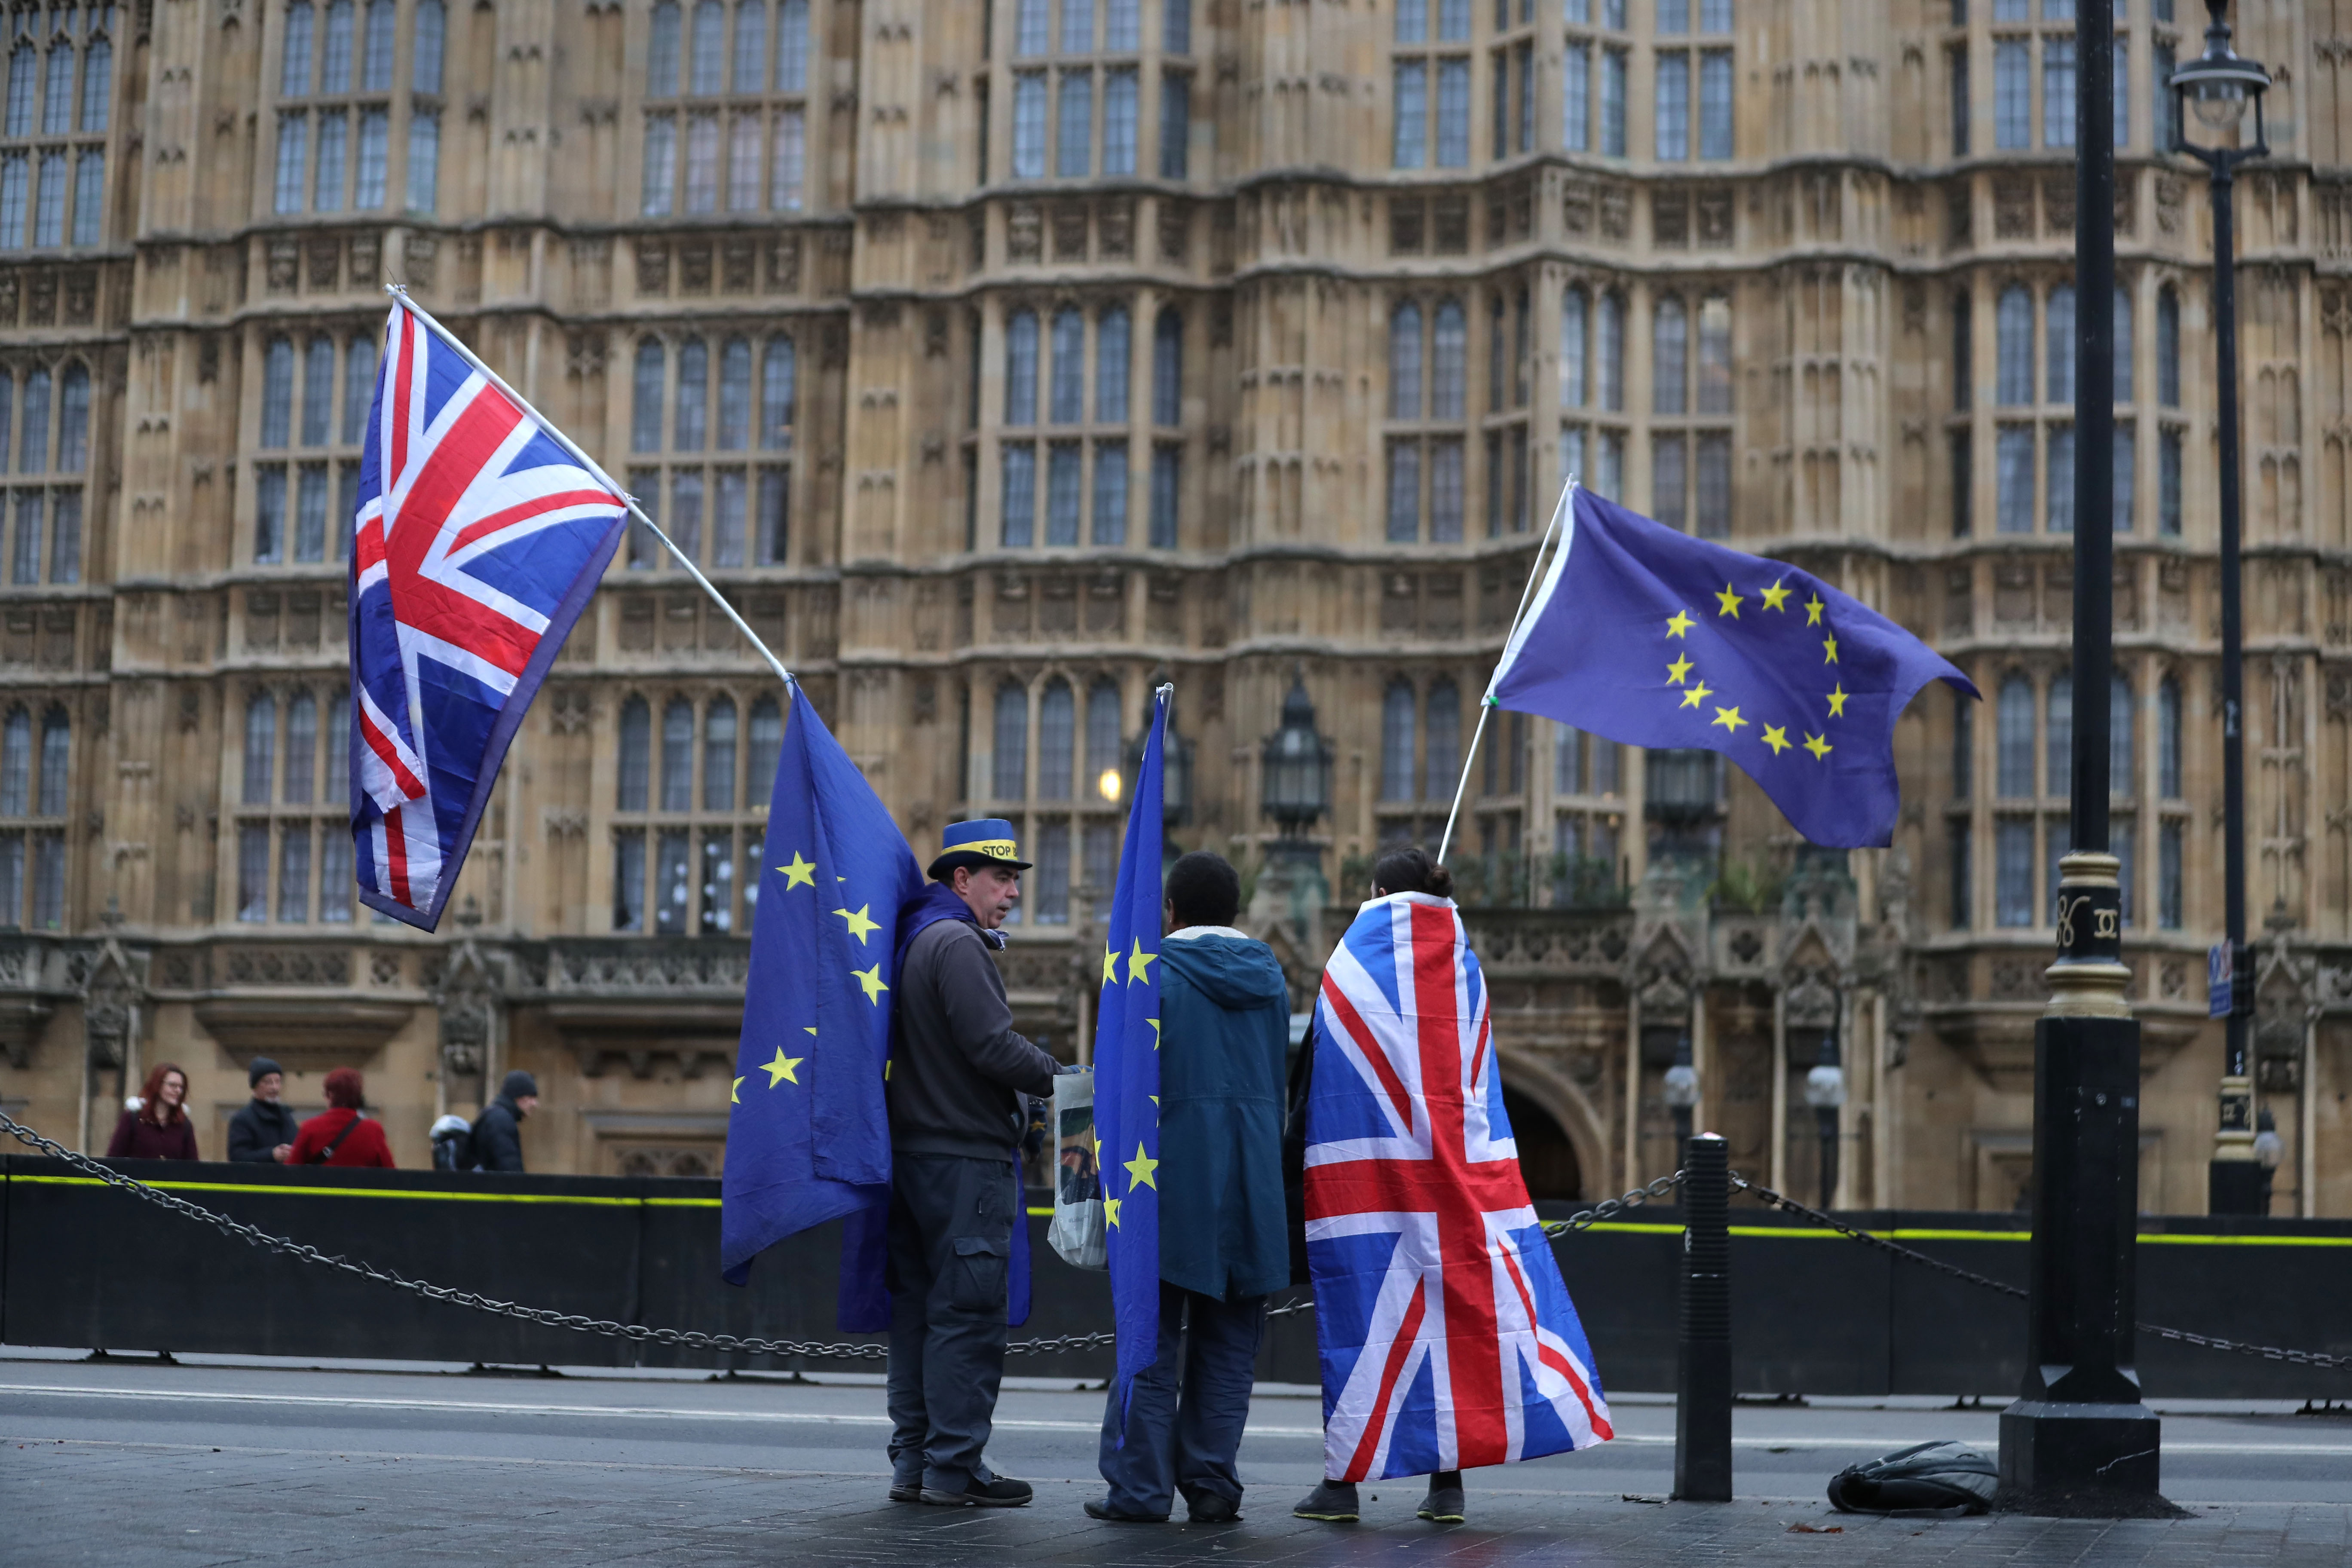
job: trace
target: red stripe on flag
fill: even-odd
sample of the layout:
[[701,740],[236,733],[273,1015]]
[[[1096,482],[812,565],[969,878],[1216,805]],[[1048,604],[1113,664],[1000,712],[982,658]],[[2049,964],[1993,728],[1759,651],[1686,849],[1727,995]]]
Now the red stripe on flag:
[[1398,1115],[1409,1130],[1412,1122],[1411,1095],[1381,1049],[1378,1039],[1327,972],[1322,993],[1341,1025],[1355,1040],[1380,1079]]
[[384,816],[383,823],[393,897],[403,904],[414,907],[408,880],[404,826],[401,820],[404,808],[396,807]]
[[[399,312],[400,327],[397,358],[387,373],[394,390],[393,441],[387,475],[395,479],[406,472],[411,377],[416,367],[415,323],[413,316],[404,308]],[[388,493],[394,488],[393,481],[383,486]]]
[[467,528],[450,541],[447,553],[455,555],[486,536],[554,510],[580,506],[604,506],[618,508],[625,504],[620,498],[602,489],[583,489],[545,494],[483,518]]
[[1417,1345],[1420,1328],[1426,1312],[1425,1286],[1417,1282],[1409,1306],[1391,1344],[1375,1400],[1363,1434],[1342,1479],[1350,1482],[1365,1479],[1381,1435],[1387,1426],[1390,1404],[1407,1358]]
[[1609,1423],[1596,1409],[1584,1381],[1567,1359],[1541,1340],[1538,1313],[1515,1254],[1507,1249],[1502,1254],[1511,1279],[1523,1305],[1540,1362],[1560,1374],[1579,1399],[1595,1436],[1605,1441],[1614,1436]]
[[364,742],[384,763],[393,775],[395,783],[411,799],[422,798],[428,793],[425,786],[405,764],[392,739],[363,710],[362,716],[362,732]]

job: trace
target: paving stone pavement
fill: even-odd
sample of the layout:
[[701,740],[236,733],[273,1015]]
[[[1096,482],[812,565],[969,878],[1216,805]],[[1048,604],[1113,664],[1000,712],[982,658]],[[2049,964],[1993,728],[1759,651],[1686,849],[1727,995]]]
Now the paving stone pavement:
[[2246,1505],[2200,1509],[2187,1521],[2103,1522],[2007,1517],[1956,1521],[1897,1521],[1840,1517],[1818,1501],[1653,1504],[1471,1482],[1471,1522],[1437,1528],[1413,1519],[1420,1482],[1366,1489],[1366,1522],[1350,1528],[1290,1519],[1291,1487],[1254,1489],[1241,1522],[1221,1526],[1102,1524],[1079,1511],[1098,1481],[1047,1480],[1030,1509],[956,1511],[888,1503],[865,1453],[844,1448],[842,1471],[820,1472],[537,1459],[441,1458],[393,1449],[352,1451],[74,1440],[11,1442],[0,1455],[0,1561],[28,1565],[98,1563],[111,1568],[312,1561],[513,1563],[541,1564],[866,1564],[879,1568],[1079,1563],[1094,1568],[1154,1568],[1170,1563],[1526,1563],[1610,1568],[1731,1561],[1758,1565],[2135,1565],[2139,1568],[2245,1563],[2308,1568],[2352,1563],[2352,1509],[2327,1505]]

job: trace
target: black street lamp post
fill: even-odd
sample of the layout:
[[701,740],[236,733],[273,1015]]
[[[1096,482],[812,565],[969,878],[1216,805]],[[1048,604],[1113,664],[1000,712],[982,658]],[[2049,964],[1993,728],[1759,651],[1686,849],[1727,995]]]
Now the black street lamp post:
[[2170,79],[2177,100],[2201,123],[2217,132],[2237,127],[2250,104],[2255,116],[2252,144],[2203,149],[2179,139],[2176,148],[2208,166],[2214,236],[2213,306],[2216,339],[2223,744],[2225,929],[2232,1002],[2225,1021],[2225,1068],[2220,1091],[2217,1144],[2209,1170],[2209,1210],[2215,1214],[2263,1213],[2263,1173],[2255,1151],[2248,1043],[2253,998],[2246,937],[2239,373],[2234,289],[2233,182],[2236,165],[2268,155],[2262,102],[2271,79],[2263,67],[2236,55],[2230,47],[2231,30],[2222,19],[2228,0],[2207,0],[2210,19],[2204,55],[2176,70]]
[[2072,826],[2074,847],[2063,857],[2053,910],[2058,955],[2047,973],[2052,999],[2035,1028],[2034,1131],[2026,1365],[2020,1398],[2000,1415],[1998,1508],[2105,1517],[2170,1513],[2158,1494],[2160,1422],[2143,1402],[2134,1365],[2140,1037],[2125,992],[2130,976],[2121,959],[2120,862],[2109,850],[2109,754],[2113,592],[2114,311],[2114,8],[2097,0],[2075,7],[2077,191],[2075,255],[2076,321]]

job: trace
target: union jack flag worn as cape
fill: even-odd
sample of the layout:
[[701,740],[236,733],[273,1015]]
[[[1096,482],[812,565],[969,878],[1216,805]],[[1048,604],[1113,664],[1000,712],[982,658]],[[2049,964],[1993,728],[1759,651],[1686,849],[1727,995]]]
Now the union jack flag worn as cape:
[[1307,1112],[1306,1212],[1323,1384],[1327,1477],[1353,1482],[1492,1465],[1589,1447],[1613,1435],[1591,1351],[1525,1187],[1504,1106],[1481,971],[1452,901],[1409,892],[1365,902],[1328,963],[1316,1012],[1311,1087]]
[[625,499],[409,308],[392,310],[362,458],[349,612],[352,697],[350,744],[356,872],[362,903],[428,931],[436,926],[511,741],[547,670],[614,552],[627,515]]

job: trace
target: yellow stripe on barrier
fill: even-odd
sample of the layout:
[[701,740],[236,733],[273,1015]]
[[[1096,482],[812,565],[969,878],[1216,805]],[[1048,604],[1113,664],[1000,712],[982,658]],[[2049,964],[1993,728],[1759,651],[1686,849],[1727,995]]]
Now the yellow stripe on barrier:
[[[633,1207],[646,1205],[718,1205],[719,1199],[668,1199],[562,1194],[534,1194],[277,1185],[163,1180],[143,1184],[159,1189],[175,1191],[437,1200],[460,1202],[564,1205],[614,1207]],[[7,1181],[43,1184],[110,1185],[95,1178],[11,1173]]]

